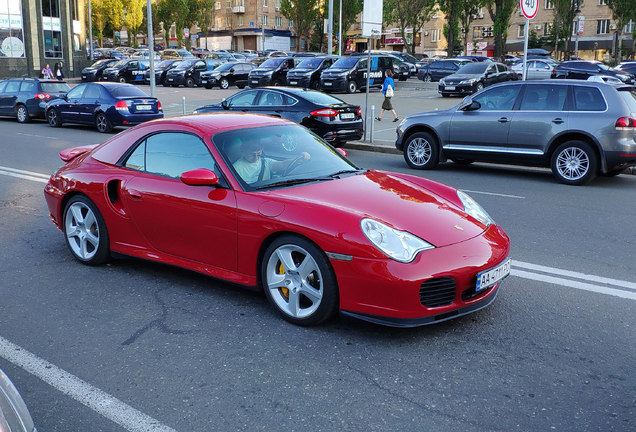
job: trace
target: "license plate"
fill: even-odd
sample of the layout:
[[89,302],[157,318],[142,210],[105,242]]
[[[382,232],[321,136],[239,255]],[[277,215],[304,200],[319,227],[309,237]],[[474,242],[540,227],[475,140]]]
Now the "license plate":
[[332,83],[330,82],[324,82],[323,85],[326,86],[332,86]]
[[168,81],[173,81],[173,78],[168,78]]
[[297,85],[298,83],[298,81],[290,81],[290,84],[293,85]]
[[140,111],[151,110],[152,108],[152,106],[150,105],[136,105],[136,110]]
[[259,81],[257,80],[252,80],[251,83],[254,84],[258,84]]
[[205,84],[209,81],[205,80],[201,80],[202,85],[203,84]]
[[341,113],[340,116],[341,119],[353,119],[355,117],[354,113]]
[[502,280],[510,274],[511,266],[511,259],[509,258],[498,266],[489,270],[484,271],[477,274],[476,292],[479,292],[493,286]]
[[454,86],[447,86],[446,85],[445,90],[455,90],[456,87]]

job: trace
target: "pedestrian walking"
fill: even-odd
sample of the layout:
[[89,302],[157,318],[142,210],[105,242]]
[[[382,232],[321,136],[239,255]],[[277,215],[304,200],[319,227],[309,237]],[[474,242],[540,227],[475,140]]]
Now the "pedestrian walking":
[[42,74],[42,78],[47,79],[52,79],[53,77],[52,71],[51,70],[49,64],[45,64],[47,65],[42,69],[41,74]]
[[394,94],[395,84],[393,78],[393,70],[387,69],[385,73],[385,78],[382,90],[382,94],[385,96],[384,100],[382,104],[382,109],[379,117],[375,117],[377,121],[381,121],[385,111],[391,111],[394,116],[393,122],[396,122],[400,120],[397,114],[392,105],[391,100]]
[[61,61],[60,63],[56,63],[54,67],[54,77],[60,81],[61,81],[65,78],[64,77],[62,70],[63,64]]

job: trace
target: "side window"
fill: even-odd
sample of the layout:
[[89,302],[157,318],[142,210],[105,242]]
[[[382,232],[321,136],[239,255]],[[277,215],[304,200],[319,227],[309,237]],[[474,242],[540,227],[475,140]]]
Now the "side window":
[[283,95],[280,93],[272,91],[264,91],[259,100],[258,106],[283,106]]
[[599,89],[591,87],[584,87],[574,86],[574,109],[577,111],[603,111],[607,108],[605,102]]
[[206,69],[206,65],[205,62],[201,61],[200,62],[196,62],[195,67],[195,69],[199,70]]
[[81,98],[87,86],[86,84],[80,84],[67,93],[68,98],[72,99],[76,99]]
[[367,68],[367,59],[362,59],[364,60],[359,61],[357,65],[358,70],[359,69],[363,69],[366,70]]
[[132,61],[131,63],[130,61],[128,65],[129,69],[138,69],[139,67],[139,62],[137,61]]
[[[385,57],[379,57],[379,60],[380,68],[384,69],[386,68],[390,68],[391,66],[391,61],[389,58]],[[392,61],[397,64],[403,63],[402,62],[396,59]]]
[[86,99],[92,99],[96,100],[101,98],[101,91],[100,86],[96,85],[90,85],[85,92],[83,98]]
[[229,102],[229,106],[233,107],[238,106],[253,106],[257,95],[259,91],[257,90],[252,91],[244,92],[232,98]]
[[4,90],[8,93],[18,92],[19,90],[20,85],[20,81],[9,81],[6,87],[6,90]]
[[564,108],[567,92],[567,86],[541,85],[528,85],[525,92],[520,108],[523,111],[562,111]]
[[21,83],[20,90],[22,92],[29,92],[34,90],[35,84],[34,82],[30,81],[25,81]]
[[496,71],[495,65],[489,65],[487,68],[486,73],[495,73]]
[[512,108],[519,92],[520,86],[518,85],[513,85],[507,86],[496,87],[488,89],[472,100],[481,103],[481,107],[480,110],[499,111],[507,111],[512,110]]
[[501,64],[497,64],[498,73],[499,72],[506,72],[507,69],[506,66],[505,66]]
[[7,83],[5,80],[4,82],[0,82],[0,93],[2,93],[5,89]]
[[298,101],[298,100],[288,95],[283,95],[284,99],[284,105],[287,106],[291,106],[297,103]]
[[128,168],[177,179],[184,172],[199,168],[207,168],[220,175],[213,158],[204,143],[196,136],[184,133],[160,133],[149,137],[138,146],[125,162],[124,166]]

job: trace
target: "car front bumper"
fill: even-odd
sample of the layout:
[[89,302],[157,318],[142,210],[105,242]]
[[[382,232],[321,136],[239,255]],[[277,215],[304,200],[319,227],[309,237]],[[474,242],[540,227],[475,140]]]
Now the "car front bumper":
[[271,76],[265,76],[261,77],[250,77],[248,81],[248,85],[251,87],[258,87],[267,86],[271,85],[272,80]]
[[454,84],[456,85],[448,84],[443,85],[441,84],[438,85],[438,93],[443,94],[474,94],[477,90],[477,86],[478,82],[472,84]]
[[171,85],[184,85],[185,79],[185,75],[167,75],[164,81],[164,83]]
[[320,83],[322,90],[333,91],[345,91],[347,82],[346,78],[342,78],[330,79],[321,79]]

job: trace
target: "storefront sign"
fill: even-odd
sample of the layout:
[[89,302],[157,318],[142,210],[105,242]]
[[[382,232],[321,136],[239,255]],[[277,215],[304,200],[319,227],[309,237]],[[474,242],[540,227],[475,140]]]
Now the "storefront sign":
[[20,0],[0,0],[0,51],[4,57],[11,57],[15,58],[24,56],[24,49],[23,20]]
[[404,44],[403,38],[401,37],[387,37],[385,40],[385,44],[388,45],[393,45]]

